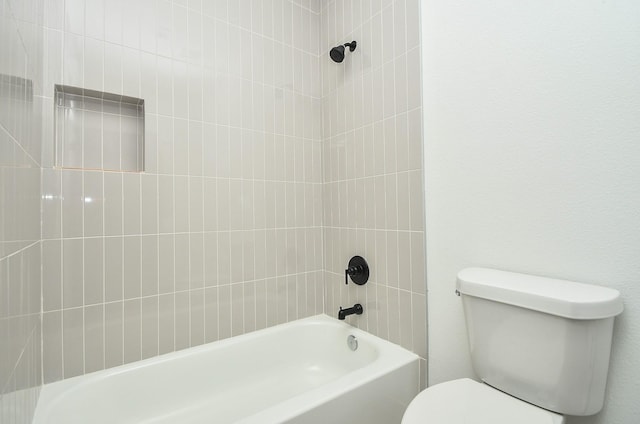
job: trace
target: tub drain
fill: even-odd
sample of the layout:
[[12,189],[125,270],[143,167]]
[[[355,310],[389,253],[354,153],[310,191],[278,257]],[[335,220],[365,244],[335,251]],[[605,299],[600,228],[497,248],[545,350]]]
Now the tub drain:
[[358,349],[358,342],[357,338],[353,335],[349,335],[347,339],[347,344],[350,350],[354,351]]

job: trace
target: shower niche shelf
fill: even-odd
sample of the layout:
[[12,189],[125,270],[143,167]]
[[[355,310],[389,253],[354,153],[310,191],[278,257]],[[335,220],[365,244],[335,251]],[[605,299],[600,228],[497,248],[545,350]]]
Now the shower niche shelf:
[[63,168],[134,172],[144,172],[145,106],[143,99],[61,85],[55,85],[54,105],[55,145],[54,151],[56,167]]

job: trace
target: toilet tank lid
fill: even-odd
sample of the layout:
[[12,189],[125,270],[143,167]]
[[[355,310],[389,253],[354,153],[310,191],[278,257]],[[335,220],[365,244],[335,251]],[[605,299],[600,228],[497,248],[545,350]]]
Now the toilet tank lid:
[[563,280],[484,268],[467,268],[460,271],[457,278],[457,290],[463,294],[521,307],[573,319],[601,319],[615,316],[623,312],[623,303],[618,291],[611,288]]

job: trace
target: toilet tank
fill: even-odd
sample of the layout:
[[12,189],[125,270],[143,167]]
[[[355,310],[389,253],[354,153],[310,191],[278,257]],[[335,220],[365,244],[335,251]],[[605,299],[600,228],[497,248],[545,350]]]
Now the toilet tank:
[[562,414],[583,416],[598,413],[603,405],[610,355],[614,317],[622,312],[623,307],[619,292],[611,288],[483,268],[467,268],[458,273],[457,290],[462,298],[474,370],[484,382],[519,399]]

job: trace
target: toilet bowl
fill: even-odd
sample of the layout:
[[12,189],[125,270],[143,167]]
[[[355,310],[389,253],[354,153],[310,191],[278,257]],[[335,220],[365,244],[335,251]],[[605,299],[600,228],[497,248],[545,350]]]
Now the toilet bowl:
[[487,385],[467,378],[463,378],[435,385],[421,392],[409,405],[402,419],[402,424],[548,424],[564,424],[565,420],[563,416],[546,410],[517,399]]
[[614,319],[623,309],[620,293],[613,289],[587,284],[483,268],[467,268],[458,274],[456,294],[461,297],[466,323],[472,365],[482,383],[466,378],[433,385],[422,392],[409,404],[401,424],[561,424],[565,422],[564,415],[586,416],[596,414],[602,409],[609,365]]

